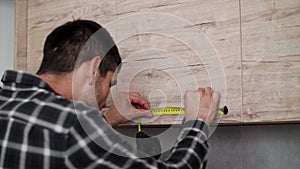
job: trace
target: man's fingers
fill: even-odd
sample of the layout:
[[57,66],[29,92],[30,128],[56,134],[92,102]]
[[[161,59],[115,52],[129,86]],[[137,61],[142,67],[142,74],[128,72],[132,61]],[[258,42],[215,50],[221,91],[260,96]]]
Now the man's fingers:
[[153,116],[152,112],[150,110],[140,109],[135,109],[135,111],[133,111],[132,117],[135,118],[141,117],[145,117],[149,118]]
[[212,95],[212,89],[209,87],[207,87],[201,91],[205,93],[200,96],[201,98],[200,108],[203,109],[207,109],[208,111],[211,105]]
[[193,119],[200,118],[204,120],[210,124],[213,120],[216,114],[217,107],[220,99],[220,94],[216,92],[213,92],[212,88],[211,87],[207,87],[205,88],[200,88],[199,87],[197,91],[186,91],[185,96],[185,109],[185,118],[188,119]]
[[200,94],[200,96],[203,96],[205,92],[205,89],[203,88],[198,88],[198,90]]
[[140,93],[136,92],[129,92],[127,93],[129,98],[129,99],[131,103],[132,104],[133,104],[135,108],[146,109],[150,109],[150,106],[148,102],[146,102],[148,101],[144,99]]
[[130,97],[130,100],[132,104],[138,104],[140,109],[146,109],[146,110],[150,109],[150,107],[148,103],[145,99],[138,97]]
[[210,87],[206,87],[205,90],[205,95],[211,96],[212,94],[212,88]]
[[152,112],[149,110],[150,108],[149,104],[139,93],[135,92],[130,92],[129,95],[130,99],[132,104],[138,104],[138,106],[133,110],[131,116],[133,117],[131,118],[145,117],[149,118],[153,116]]

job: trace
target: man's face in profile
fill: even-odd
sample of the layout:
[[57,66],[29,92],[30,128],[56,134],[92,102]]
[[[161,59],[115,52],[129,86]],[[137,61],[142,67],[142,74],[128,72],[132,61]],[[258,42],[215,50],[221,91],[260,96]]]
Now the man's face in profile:
[[111,87],[116,84],[116,79],[117,73],[114,73],[119,71],[111,72],[113,71],[108,71],[105,76],[100,76],[100,73],[97,73],[97,76],[95,84],[95,95],[99,109],[101,109],[105,107],[106,105],[106,100],[108,96],[110,91],[110,87]]

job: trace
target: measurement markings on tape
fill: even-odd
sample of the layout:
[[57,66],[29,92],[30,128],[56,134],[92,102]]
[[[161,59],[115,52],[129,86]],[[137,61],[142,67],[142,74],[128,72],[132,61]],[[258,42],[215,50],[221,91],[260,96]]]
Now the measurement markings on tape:
[[[175,115],[184,114],[185,112],[184,113],[184,108],[178,107],[166,107],[162,108],[157,108],[151,109],[152,114],[156,116],[165,115]],[[216,114],[226,115],[228,114],[228,110],[227,106],[225,106],[222,108],[217,110]]]

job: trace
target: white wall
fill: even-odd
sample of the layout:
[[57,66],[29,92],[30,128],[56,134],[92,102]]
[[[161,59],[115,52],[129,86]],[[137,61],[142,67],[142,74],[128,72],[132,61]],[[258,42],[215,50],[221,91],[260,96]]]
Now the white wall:
[[2,77],[3,73],[6,69],[13,69],[14,67],[14,0],[0,0],[0,77]]

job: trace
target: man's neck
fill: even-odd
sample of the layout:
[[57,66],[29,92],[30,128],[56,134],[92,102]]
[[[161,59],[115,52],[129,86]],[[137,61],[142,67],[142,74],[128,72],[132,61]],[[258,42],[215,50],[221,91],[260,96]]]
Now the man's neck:
[[70,100],[74,99],[73,98],[72,91],[72,74],[70,73],[62,75],[57,75],[48,73],[44,73],[46,74],[42,74],[38,76],[49,85],[55,92],[64,97]]

